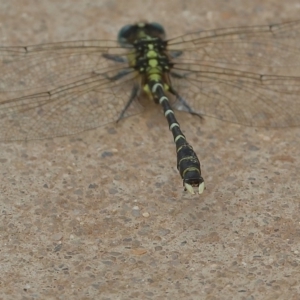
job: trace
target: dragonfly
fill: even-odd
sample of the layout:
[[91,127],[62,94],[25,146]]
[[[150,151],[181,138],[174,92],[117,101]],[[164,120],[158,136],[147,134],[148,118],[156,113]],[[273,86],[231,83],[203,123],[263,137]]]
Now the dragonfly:
[[0,141],[28,140],[49,138],[74,134],[111,123],[141,112],[147,107],[147,102],[153,101],[161,106],[173,136],[176,147],[177,167],[183,181],[184,189],[192,194],[196,192],[200,194],[205,190],[204,180],[201,174],[200,162],[193,148],[187,141],[175,116],[174,110],[184,111],[202,118],[206,116],[246,126],[265,127],[292,127],[300,125],[300,49],[299,44],[300,20],[277,24],[260,26],[250,26],[202,30],[167,39],[163,26],[158,23],[135,23],[122,27],[116,40],[84,40],[24,46],[0,47]]

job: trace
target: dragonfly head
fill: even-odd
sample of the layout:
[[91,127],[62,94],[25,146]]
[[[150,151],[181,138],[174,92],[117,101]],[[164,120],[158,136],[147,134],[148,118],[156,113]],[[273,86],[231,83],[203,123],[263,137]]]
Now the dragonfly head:
[[151,38],[159,38],[163,40],[164,40],[166,35],[163,26],[158,23],[153,22],[151,23],[144,23],[143,22],[139,23],[126,25],[122,27],[118,34],[118,41],[121,46],[125,46],[129,44],[131,45],[138,39],[150,37]]

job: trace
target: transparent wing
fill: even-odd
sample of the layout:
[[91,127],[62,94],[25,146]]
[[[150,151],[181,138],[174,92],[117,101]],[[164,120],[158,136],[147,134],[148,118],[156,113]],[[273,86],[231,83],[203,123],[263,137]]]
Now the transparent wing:
[[[188,34],[168,41],[168,47],[175,64],[173,71],[173,80],[175,89],[188,104],[194,112],[227,121],[250,126],[277,127],[300,126],[299,114],[300,108],[300,91],[300,20],[267,26],[224,28]],[[184,110],[187,108],[177,102],[177,108]]]
[[193,112],[223,120],[248,126],[261,127],[287,127],[300,125],[300,102],[299,98],[300,92],[300,77],[294,77],[270,75],[262,75],[253,73],[202,65],[192,64],[178,64],[174,70],[176,76],[173,76],[174,85],[182,99],[175,104],[175,108],[182,110],[188,110],[182,105],[182,101],[186,101]]
[[202,31],[185,35],[168,41],[168,49],[177,55],[176,62],[183,63],[191,63],[191,61],[198,61],[198,63],[208,63],[212,66],[234,68],[243,71],[252,71],[286,75],[300,76],[300,49],[299,45],[300,31],[300,20],[272,25],[229,28],[224,28],[213,30]]
[[56,87],[59,85],[70,83],[75,80],[77,76],[81,77],[101,70],[102,73],[116,65],[114,61],[106,59],[104,55],[117,55],[124,58],[124,62],[128,53],[128,49],[120,48],[116,41],[110,41],[91,40],[87,41],[77,41],[47,44],[35,45],[23,47],[0,47],[0,69],[1,73],[0,88],[1,92],[22,90],[23,91],[36,88],[46,87]]
[[[46,138],[72,134],[103,125],[118,119],[132,93],[132,88],[136,85],[137,75],[126,63],[126,56],[129,50],[117,46],[116,42],[106,41],[80,41],[72,42],[49,44],[25,47],[0,48],[0,69],[2,75],[0,79],[0,140],[20,140]],[[141,106],[135,101],[126,112],[125,117],[140,112]],[[105,58],[105,55],[118,55],[120,62]]]
[[[118,119],[132,92],[132,87],[136,85],[137,76],[125,61],[130,47],[120,48],[116,41],[104,41],[92,40],[38,45],[25,47],[0,47],[0,140],[18,140],[42,138],[71,134],[87,129],[97,127]],[[173,78],[178,91],[182,97],[195,112],[242,124],[254,126],[299,126],[297,114],[299,106],[297,96],[299,92],[299,79],[290,75],[299,75],[299,51],[298,42],[300,20],[271,26],[245,27],[212,30],[189,34],[169,41],[168,45],[175,64]],[[131,115],[140,111],[140,106],[134,102],[125,116]]]

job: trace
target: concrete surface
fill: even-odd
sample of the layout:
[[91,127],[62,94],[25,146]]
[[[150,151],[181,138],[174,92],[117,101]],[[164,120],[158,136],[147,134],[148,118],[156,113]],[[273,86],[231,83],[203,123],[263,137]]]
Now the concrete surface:
[[[194,117],[179,112],[178,118],[184,131],[200,158],[207,189],[201,196],[192,196],[183,192],[181,180],[177,171],[174,146],[166,122],[158,108],[126,120],[74,136],[29,142],[0,143],[0,205],[1,209],[0,268],[0,299],[232,299],[300,299],[300,227],[299,182],[300,132],[298,128],[276,130],[247,128],[209,119],[202,124]],[[2,45],[19,45],[79,39],[114,38],[120,26],[139,20],[150,20],[162,22],[171,36],[198,29],[256,24],[265,24],[300,18],[299,0],[245,1],[192,0],[146,1],[67,1],[0,0],[0,41]]]

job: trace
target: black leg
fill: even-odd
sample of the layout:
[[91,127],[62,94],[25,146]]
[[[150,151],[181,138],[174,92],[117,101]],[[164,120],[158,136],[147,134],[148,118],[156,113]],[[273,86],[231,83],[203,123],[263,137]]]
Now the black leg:
[[117,120],[118,123],[122,118],[123,118],[126,111],[132,103],[137,96],[138,96],[139,92],[139,87],[137,84],[133,86],[131,94],[129,99],[125,106],[121,112]]
[[180,96],[172,87],[169,87],[169,92],[176,96],[176,98],[186,109],[190,114],[198,116],[201,119],[203,119],[203,116],[202,115],[197,113],[192,110],[192,109],[185,100],[185,99]]
[[103,54],[102,56],[107,59],[117,62],[121,63],[125,63],[128,62],[126,58],[120,56],[107,54]]

